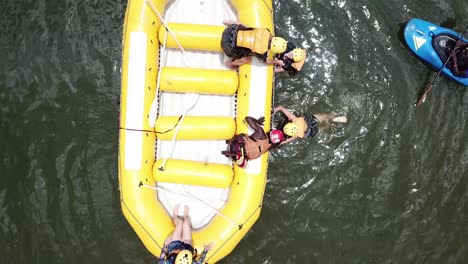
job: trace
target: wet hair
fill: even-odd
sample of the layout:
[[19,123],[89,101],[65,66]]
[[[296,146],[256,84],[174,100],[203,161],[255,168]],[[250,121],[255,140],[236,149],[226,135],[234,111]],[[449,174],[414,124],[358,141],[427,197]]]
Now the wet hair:
[[[280,112],[281,116],[281,118],[278,122],[275,127],[277,127],[275,128],[283,131],[284,127],[287,123],[292,122],[289,120],[288,119],[284,113]],[[290,136],[284,135],[286,139],[287,138]]]

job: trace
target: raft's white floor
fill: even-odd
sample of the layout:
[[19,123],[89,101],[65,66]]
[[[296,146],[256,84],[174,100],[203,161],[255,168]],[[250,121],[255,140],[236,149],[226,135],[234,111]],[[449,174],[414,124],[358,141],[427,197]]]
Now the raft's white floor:
[[[158,183],[162,187],[175,191],[173,192],[158,191],[158,197],[170,215],[177,204],[190,206],[190,215],[194,229],[200,228],[207,224],[217,212],[213,208],[219,210],[224,206],[229,194],[229,188],[224,189],[165,183]],[[236,21],[236,14],[229,0],[176,0],[169,4],[164,15],[166,22],[176,22],[215,25],[223,25],[224,20]],[[171,158],[232,165],[231,161],[222,155],[221,151],[226,149],[226,144],[224,140],[213,140],[209,141],[177,141]],[[213,69],[228,69],[223,63],[229,59],[221,52],[187,51],[187,55],[189,59],[185,59],[180,49],[169,49],[161,53],[163,60],[160,65],[167,66]],[[252,64],[250,75],[251,79],[250,86],[255,88],[250,89],[250,96],[255,100],[250,100],[248,114],[254,117],[259,117],[265,115],[265,103],[272,98],[266,98],[266,91],[271,83],[267,83],[268,67],[254,58]],[[229,116],[235,118],[235,96],[201,95],[195,106],[188,114],[192,116]],[[195,103],[197,95],[193,94],[167,93],[160,93],[159,110],[159,116],[180,116]],[[171,156],[171,141],[157,141],[156,159],[160,159]],[[260,159],[250,161],[246,169],[248,173],[255,174],[260,173],[262,164]],[[187,195],[179,195],[175,193],[184,193]],[[179,215],[183,213],[182,206]]]
[[[170,215],[177,204],[190,206],[190,214],[193,228],[200,228],[207,224],[216,213],[213,209],[197,199],[200,199],[218,210],[225,204],[229,193],[229,189],[215,188],[165,183],[158,183],[158,185],[179,193],[184,193],[189,195],[179,195],[175,193],[162,191],[158,192],[158,197]],[[164,17],[166,22],[173,22],[215,25],[223,25],[223,20],[236,20],[236,15],[228,0],[177,0],[168,4]],[[229,159],[221,155],[221,151],[226,149],[226,143],[222,140],[212,140],[208,141],[177,141],[171,158],[178,159],[200,161],[209,163],[232,164]],[[227,69],[224,65],[226,58],[223,53],[217,52],[193,51],[187,50],[186,56],[190,59],[185,59],[180,49],[168,49],[160,54],[163,59],[162,66],[214,69]],[[191,116],[226,116],[235,117],[235,100],[234,96],[201,95],[193,109],[187,113]],[[166,93],[160,93],[159,116],[180,116],[194,104],[198,95],[194,94]],[[171,150],[171,142],[158,140],[157,145],[157,159],[169,157]],[[178,214],[183,214],[183,205]]]

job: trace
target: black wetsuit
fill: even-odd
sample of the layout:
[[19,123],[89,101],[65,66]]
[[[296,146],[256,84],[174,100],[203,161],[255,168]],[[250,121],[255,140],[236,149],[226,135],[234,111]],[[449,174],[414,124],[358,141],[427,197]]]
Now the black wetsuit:
[[468,43],[463,43],[461,44],[456,46],[459,50],[452,54],[452,73],[457,76],[460,77],[468,77]]
[[278,55],[277,59],[281,60],[284,62],[284,66],[281,67],[291,76],[293,76],[297,74],[298,72],[299,71],[292,66],[292,65],[294,62],[292,59],[285,57],[286,54],[291,51],[295,49],[297,47],[291,42],[287,42],[287,47],[284,53]]

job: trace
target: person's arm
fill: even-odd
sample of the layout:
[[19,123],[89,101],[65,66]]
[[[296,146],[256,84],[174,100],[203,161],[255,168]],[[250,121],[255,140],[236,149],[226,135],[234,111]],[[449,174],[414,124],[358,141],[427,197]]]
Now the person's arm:
[[280,73],[285,71],[283,67],[281,66],[279,66],[277,65],[274,70],[275,73]]
[[468,47],[468,42],[465,42],[461,40],[458,40],[456,43],[456,47],[458,47],[460,49],[464,49]]
[[279,106],[274,109],[274,113],[272,114],[274,114],[279,111],[283,112],[289,120],[293,120],[297,119],[297,116],[296,116],[287,109],[282,106]]
[[264,62],[267,64],[271,64],[275,65],[284,66],[284,62],[282,60],[275,58],[271,59],[268,59]]
[[280,73],[285,71],[283,67],[281,66],[279,66],[277,65],[274,70],[275,73]]
[[196,264],[203,264],[204,261],[206,257],[208,251],[212,249],[213,245],[213,243],[211,243],[209,244],[204,246],[204,250],[203,250],[201,255],[199,259],[197,260],[193,260],[193,263]]
[[453,75],[459,76],[463,74],[459,71],[458,66],[458,64],[457,53],[455,52],[451,54],[452,62],[452,72],[455,74]]
[[203,264],[207,254],[208,250],[206,249],[205,248],[202,252],[202,253],[199,259],[197,260],[193,260],[193,264]]
[[251,136],[252,138],[261,140],[266,138],[266,135],[261,125],[263,125],[265,118],[263,117],[256,119],[252,117],[248,116],[245,119],[246,122],[253,130],[254,128],[254,132]]
[[296,137],[291,137],[283,141],[279,144],[281,146],[285,144],[289,143],[295,140],[296,139],[298,138]]

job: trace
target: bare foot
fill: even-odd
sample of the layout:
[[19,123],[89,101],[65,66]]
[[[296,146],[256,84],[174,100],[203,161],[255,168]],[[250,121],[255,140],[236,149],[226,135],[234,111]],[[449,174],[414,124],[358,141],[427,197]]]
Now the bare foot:
[[232,20],[223,20],[223,24],[227,26],[234,24],[237,24],[237,22]]
[[180,205],[178,204],[174,207],[173,212],[173,217],[172,215],[173,224],[176,225],[181,221],[178,216],[178,213]]
[[227,67],[233,70],[237,68],[237,65],[235,65],[231,62],[233,61],[227,61],[225,64]]
[[184,207],[184,216],[183,214],[184,219],[188,219],[189,217],[189,208],[186,204]]
[[339,123],[347,123],[347,119],[346,116],[338,116],[340,117],[336,117],[332,119],[332,122]]

